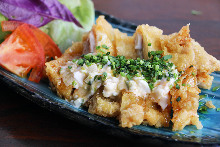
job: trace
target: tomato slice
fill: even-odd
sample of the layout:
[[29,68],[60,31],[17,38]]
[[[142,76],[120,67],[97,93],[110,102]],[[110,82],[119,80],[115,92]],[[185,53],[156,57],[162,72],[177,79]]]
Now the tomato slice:
[[[36,27],[32,25],[29,25],[29,26],[33,32],[34,34],[42,45],[44,49],[45,53],[46,61],[50,61],[52,57],[54,60],[56,56],[59,57],[62,55],[62,54],[59,48],[58,47],[50,37],[50,36],[45,33]],[[3,21],[1,22],[2,30],[5,31],[13,31],[19,26],[23,24],[24,24],[24,23],[16,21]]]
[[14,31],[0,46],[0,65],[1,65],[10,71],[18,75],[18,76],[25,77],[30,71],[32,68],[29,78],[30,81],[39,82],[42,76],[44,68],[45,60],[50,62],[51,58],[55,59],[55,57],[60,57],[62,54],[58,47],[48,35],[39,29],[34,26],[20,22],[16,21],[3,21],[1,22],[2,30],[5,31]]
[[43,32],[39,29],[34,26],[31,25],[30,27],[37,38],[39,42],[40,42],[44,49],[45,55],[45,57],[47,62],[51,60],[51,58],[55,59],[56,57],[60,57],[62,54],[59,48],[58,47],[50,37],[50,36]]
[[43,47],[27,24],[23,24],[18,27],[15,30],[1,45],[0,43],[0,65],[7,69],[8,70],[22,77],[26,77],[29,72],[31,71],[29,78],[30,81],[39,82],[42,76],[43,71],[45,62],[44,51]]

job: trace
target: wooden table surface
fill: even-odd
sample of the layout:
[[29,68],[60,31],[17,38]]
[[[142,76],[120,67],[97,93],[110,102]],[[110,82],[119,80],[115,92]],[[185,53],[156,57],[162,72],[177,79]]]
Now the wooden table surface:
[[[0,85],[0,146],[111,146],[132,145],[136,145],[137,143],[104,134],[98,130],[93,129],[83,125],[79,124],[53,112],[46,110],[27,100],[1,82]],[[117,17],[137,24],[142,24],[147,23],[151,25],[154,25],[164,30],[164,35],[178,31],[183,25],[190,23],[191,32],[191,36],[197,40],[207,51],[209,53],[213,55],[218,59],[220,59],[220,0],[183,0],[185,1],[178,0],[94,0],[95,9],[104,11]],[[200,15],[192,15],[190,10],[197,10],[203,13]]]

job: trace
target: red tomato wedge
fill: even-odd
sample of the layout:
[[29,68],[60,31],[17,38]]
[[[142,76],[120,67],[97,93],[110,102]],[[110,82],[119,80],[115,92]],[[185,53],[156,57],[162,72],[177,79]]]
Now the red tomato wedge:
[[32,31],[27,24],[23,24],[18,27],[17,28],[1,45],[0,43],[0,65],[7,69],[8,70],[22,77],[26,77],[27,75],[30,71],[32,68],[29,78],[30,81],[39,82],[42,76],[45,62],[44,51],[43,47],[37,39]]
[[[52,57],[54,60],[56,56],[59,57],[62,55],[62,54],[60,50],[56,44],[54,42],[49,36],[50,35],[48,35],[36,27],[32,25],[29,25],[29,26],[35,35],[42,45],[44,49],[45,53],[46,60],[49,61],[50,61]],[[1,22],[2,30],[5,31],[13,31],[19,26],[23,24],[24,24],[24,23],[16,21],[3,21]]]
[[43,75],[44,66],[45,64],[45,60],[50,62],[51,58],[55,59],[55,57],[60,57],[62,54],[58,47],[48,35],[39,29],[34,26],[20,22],[14,21],[3,21],[1,22],[2,30],[5,31],[10,31],[14,32],[0,45],[0,65],[12,72],[22,77],[26,77],[29,72],[31,71],[29,78],[30,81],[39,82]]

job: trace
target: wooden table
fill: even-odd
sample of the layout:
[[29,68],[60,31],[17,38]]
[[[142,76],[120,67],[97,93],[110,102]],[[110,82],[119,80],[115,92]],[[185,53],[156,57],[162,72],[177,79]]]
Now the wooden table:
[[[57,114],[44,109],[27,100],[0,82],[0,146],[59,146],[106,146],[137,145],[136,143],[104,134],[98,130],[96,130],[69,120]],[[209,53],[220,59],[220,0],[186,0],[182,1],[170,0],[105,0],[94,0],[94,4],[96,9],[104,11],[122,19],[138,24],[148,23],[148,24],[156,26],[164,30],[164,34],[167,34],[178,31],[182,26],[190,23],[191,32],[191,36],[201,43]],[[197,10],[203,13],[200,15],[192,15],[190,10]]]

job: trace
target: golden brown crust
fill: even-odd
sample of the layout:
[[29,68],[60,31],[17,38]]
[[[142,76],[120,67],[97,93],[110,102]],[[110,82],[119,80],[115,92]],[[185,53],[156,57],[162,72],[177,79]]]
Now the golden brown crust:
[[180,77],[180,82],[178,82],[180,89],[178,89],[175,87],[171,89],[170,93],[172,96],[172,100],[171,98],[173,110],[173,117],[171,121],[173,122],[173,131],[181,130],[187,125],[196,125],[197,129],[201,129],[202,125],[200,121],[199,122],[199,117],[197,113],[197,111],[199,104],[199,94],[201,91],[197,86],[197,79],[196,77],[197,71],[194,67],[190,67],[185,70],[184,74]]
[[164,50],[164,55],[172,55],[172,58],[169,60],[172,62],[177,66],[178,71],[183,71],[187,68],[192,65],[196,68],[198,73],[197,75],[199,87],[207,89],[210,89],[213,78],[209,76],[209,74],[215,71],[219,71],[220,69],[220,61],[219,61],[214,57],[208,54],[200,44],[190,37],[189,31],[189,25],[187,25],[182,28],[178,33],[174,33],[170,35],[165,35],[161,36],[161,45],[163,52]]
[[[209,89],[212,83],[213,77],[209,75],[211,72],[220,70],[220,65],[219,61],[210,55],[196,42],[190,37],[188,25],[183,27],[179,32],[169,35],[162,35],[162,30],[148,25],[142,25],[138,27],[134,36],[129,36],[112,27],[103,17],[98,17],[96,25],[93,26],[92,31],[84,35],[82,42],[73,44],[63,55],[63,56],[53,61],[46,63],[46,72],[49,79],[57,91],[57,94],[61,97],[69,101],[73,99],[73,93],[81,96],[89,94],[79,90],[74,91],[73,86],[66,86],[62,80],[59,71],[60,71],[60,67],[66,64],[66,62],[78,57],[84,53],[89,51],[92,43],[91,32],[94,37],[94,42],[95,46],[100,46],[105,45],[109,47],[108,53],[110,51],[112,56],[123,55],[127,58],[132,58],[134,59],[138,57],[135,50],[135,37],[138,33],[142,35],[143,39],[143,44],[144,58],[147,59],[147,53],[150,51],[164,50],[164,55],[171,55],[173,56],[171,60],[177,67],[178,71],[186,71],[180,78],[180,89],[173,88],[170,92],[171,100],[167,99],[173,103],[168,103],[168,105],[163,111],[157,103],[159,102],[153,100],[150,95],[145,97],[138,97],[132,93],[124,92],[116,98],[105,98],[102,94],[98,93],[92,96],[86,104],[90,113],[100,115],[106,117],[118,117],[121,127],[131,127],[135,125],[145,124],[157,127],[168,127],[171,118],[170,114],[172,108],[174,112],[172,120],[173,124],[173,131],[182,130],[187,125],[195,125],[199,129],[203,127],[199,121],[197,113],[200,89],[197,86],[198,83],[200,87]],[[101,50],[96,50],[94,47],[94,52],[98,52],[102,53]],[[151,42],[151,46],[147,45]],[[182,86],[182,84],[186,84],[186,86]],[[180,101],[176,100],[180,97]],[[194,66],[189,68],[192,64]],[[187,86],[188,83],[191,86]]]
[[65,65],[67,61],[71,60],[76,57],[81,55],[82,53],[82,43],[74,43],[73,46],[72,46],[66,50],[64,54],[59,58],[57,59],[46,63],[46,73],[51,83],[54,87],[56,90],[58,95],[62,98],[69,100],[71,99],[73,90],[72,86],[66,86],[62,80],[62,79],[59,72],[60,72],[61,66]]

